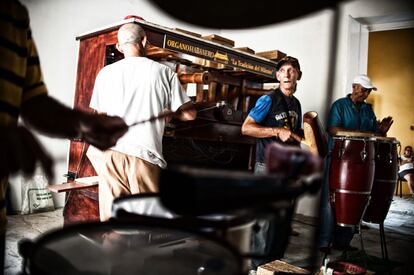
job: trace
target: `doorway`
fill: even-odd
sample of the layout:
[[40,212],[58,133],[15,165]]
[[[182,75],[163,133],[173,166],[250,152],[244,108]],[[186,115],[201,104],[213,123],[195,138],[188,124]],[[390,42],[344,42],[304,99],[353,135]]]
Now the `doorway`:
[[371,94],[368,101],[372,104],[376,115],[380,119],[386,116],[392,116],[394,119],[394,123],[388,133],[388,136],[397,138],[400,142],[402,147],[409,145],[414,146],[414,132],[412,128],[414,127],[414,93],[413,89],[414,85],[414,28],[407,29],[373,32],[369,33],[368,60],[368,74],[378,88],[378,91]]
[[[378,92],[372,92],[367,101],[372,104],[375,114],[379,120],[387,116],[393,116],[394,123],[386,136],[393,137],[400,141],[402,151],[405,146],[409,145],[414,146],[414,93],[413,89],[414,85],[414,53],[412,49],[414,48],[414,28],[405,29],[373,32],[369,33],[368,58],[368,74],[378,88]],[[403,194],[410,194],[407,184],[403,184]]]
[[[373,82],[378,87],[378,91],[371,94],[367,100],[372,105],[377,118],[381,119],[387,116],[392,116],[395,121],[387,135],[395,138],[400,141],[402,147],[409,145],[414,146],[414,100],[414,91],[412,90],[414,86],[414,53],[412,50],[414,47],[414,21],[412,17],[393,15],[395,16],[384,16],[368,18],[357,18],[349,17],[348,36],[347,72],[346,79],[347,87],[350,86],[354,75],[361,73],[369,75]],[[405,188],[404,192],[409,193],[408,188]]]

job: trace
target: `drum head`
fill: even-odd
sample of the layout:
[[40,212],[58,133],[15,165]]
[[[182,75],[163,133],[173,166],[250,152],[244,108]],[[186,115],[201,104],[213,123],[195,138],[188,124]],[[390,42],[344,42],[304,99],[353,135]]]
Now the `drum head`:
[[376,141],[379,142],[388,143],[397,144],[400,142],[394,137],[390,137],[376,136]]
[[110,223],[83,224],[65,228],[44,235],[34,243],[30,253],[24,256],[31,274],[117,274],[121,275],[134,274],[150,274],[154,275],[181,274],[241,274],[241,258],[232,248],[212,237],[171,227],[151,225],[140,225],[128,223]]
[[371,138],[375,139],[375,133],[364,132],[350,131],[338,131],[335,136],[334,138],[337,137],[352,137],[367,138]]

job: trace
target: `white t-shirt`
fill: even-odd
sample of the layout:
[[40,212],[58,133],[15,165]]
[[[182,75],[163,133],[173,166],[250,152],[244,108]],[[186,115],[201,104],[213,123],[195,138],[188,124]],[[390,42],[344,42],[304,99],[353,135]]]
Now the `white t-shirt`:
[[401,160],[406,161],[412,161],[401,165],[400,164],[399,171],[400,172],[401,172],[405,170],[413,169],[414,168],[413,159],[412,157],[406,157],[403,155],[402,157],[401,155]]
[[[122,117],[128,125],[158,115],[167,109],[175,111],[183,104],[190,101],[189,97],[184,93],[176,73],[168,67],[160,63],[151,60],[145,57],[128,57],[103,68],[97,76],[90,104],[91,108],[109,115]],[[163,157],[162,152],[162,140],[165,123],[164,119],[160,119],[155,121],[149,122],[131,127],[125,135],[119,139],[116,145],[111,149],[146,160],[163,168],[166,167],[166,162]]]

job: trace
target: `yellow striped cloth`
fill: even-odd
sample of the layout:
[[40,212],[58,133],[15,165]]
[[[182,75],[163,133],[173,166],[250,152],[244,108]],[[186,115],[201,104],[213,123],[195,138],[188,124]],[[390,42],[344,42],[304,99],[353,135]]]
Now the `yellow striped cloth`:
[[[37,51],[31,33],[29,22],[29,18],[27,10],[22,4],[15,0],[0,0],[0,127],[4,127],[17,125],[21,104],[26,101],[38,95],[47,94],[47,89],[43,82]],[[0,222],[0,233],[4,232],[6,221],[4,202],[7,179],[4,178],[0,180]]]

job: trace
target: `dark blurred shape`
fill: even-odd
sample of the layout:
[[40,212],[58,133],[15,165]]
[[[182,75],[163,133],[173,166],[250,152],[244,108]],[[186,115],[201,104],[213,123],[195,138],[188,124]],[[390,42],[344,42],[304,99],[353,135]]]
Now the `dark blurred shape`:
[[322,167],[322,162],[320,158],[309,151],[306,151],[297,147],[282,145],[278,143],[271,143],[266,149],[265,158],[265,162],[267,170],[269,174],[277,174],[282,175],[288,179],[294,179],[298,178],[302,175],[309,175],[313,173],[320,172]]
[[157,0],[148,0],[162,10],[174,17],[185,22],[209,28],[232,29],[250,28],[265,25],[286,21],[318,11],[323,9],[335,7],[341,0],[331,0],[311,1],[307,0],[287,1],[273,1],[261,0],[242,2],[235,0],[229,0],[225,1],[217,0],[204,1],[184,0],[169,1]]
[[283,147],[275,143],[268,147],[266,162],[269,166],[270,173],[266,175],[257,175],[247,172],[193,168],[185,166],[179,166],[160,171],[159,186],[161,202],[169,209],[180,215],[199,215],[215,213],[245,208],[260,208],[277,201],[288,201],[296,198],[307,191],[316,191],[320,185],[321,159],[307,151],[293,147]]
[[186,166],[179,166],[161,171],[159,182],[160,195],[162,204],[176,213],[182,215],[199,215],[223,212],[240,208],[251,207],[263,205],[267,202],[286,197],[290,192],[289,184],[281,177],[276,175],[270,176],[259,176],[246,172],[195,168],[191,168]]
[[233,275],[241,274],[242,260],[238,252],[228,244],[212,236],[177,227],[174,221],[170,220],[155,219],[148,220],[144,223],[130,222],[118,222],[82,223],[50,231],[33,240],[25,240],[19,243],[19,252],[23,259],[22,275],[88,275],[111,274],[115,275],[142,274],[164,275],[175,274],[187,275],[200,274]]

